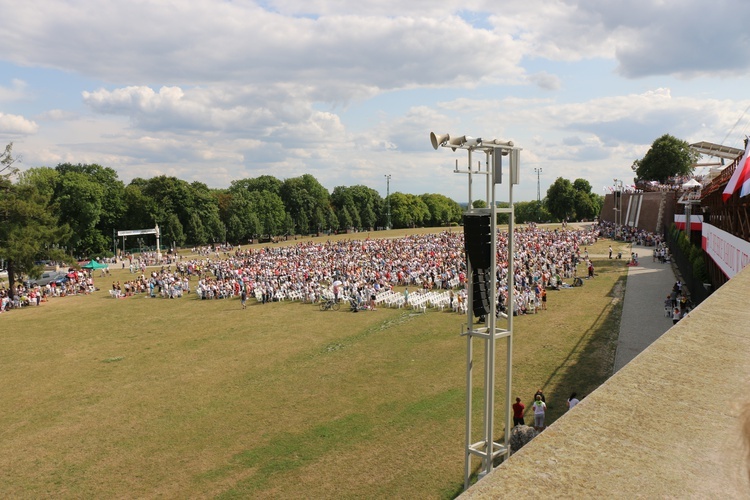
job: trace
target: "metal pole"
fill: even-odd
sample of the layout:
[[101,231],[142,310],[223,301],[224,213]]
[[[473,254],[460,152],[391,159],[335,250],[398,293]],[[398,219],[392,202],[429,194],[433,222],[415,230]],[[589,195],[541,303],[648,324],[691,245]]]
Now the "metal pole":
[[[491,193],[491,234],[490,289],[488,294],[490,298],[490,308],[488,326],[488,336],[485,343],[487,354],[486,368],[487,372],[486,397],[485,398],[487,409],[485,418],[487,426],[486,443],[486,460],[485,471],[488,475],[493,469],[494,441],[494,407],[495,401],[494,394],[495,380],[496,320],[497,262],[497,214],[496,191],[494,171],[490,175],[488,162],[488,189]],[[499,154],[496,149],[493,154]]]
[[471,212],[473,210],[472,199],[472,180],[471,161],[472,163],[471,154],[471,150],[468,150],[468,203],[468,207]]
[[[464,490],[468,489],[470,480],[471,462],[471,452],[470,452],[472,428],[471,422],[473,407],[472,403],[473,349],[473,337],[472,333],[473,323],[473,311],[470,303],[473,297],[473,270],[469,260],[467,257],[467,274],[466,285],[467,295],[466,300],[467,310],[466,314],[467,328],[467,352],[466,381],[466,406],[465,411],[466,415],[465,446],[465,477]],[[468,150],[468,199],[467,212],[473,212],[472,195],[471,150]],[[458,164],[456,164],[456,170],[458,170]]]
[[387,188],[386,205],[387,217],[386,228],[387,230],[391,228],[391,219],[390,208],[389,189],[389,185],[391,177],[390,173],[385,175],[387,182]]
[[[512,333],[507,336],[506,371],[506,398],[505,429],[504,440],[506,447],[506,459],[510,457],[510,441],[512,425],[512,414],[511,410],[512,392],[512,367],[513,333],[513,310],[508,308],[507,321],[507,330]],[[515,254],[514,249],[514,216],[513,193],[513,178],[509,183],[509,201],[510,209],[508,227],[508,264],[509,272],[507,282],[509,291],[508,298],[510,304],[513,297],[512,291],[514,286],[513,263]]]
[[[464,475],[465,479],[464,486],[464,490],[468,489],[470,480],[471,454],[469,450],[471,444],[472,424],[471,426],[472,408],[472,394],[473,358],[473,337],[470,332],[472,326],[471,321],[471,309],[468,305],[468,301],[471,296],[467,296],[467,320],[468,324],[467,341],[466,374],[466,401],[465,416],[466,420],[465,437],[466,448],[465,451],[465,460]],[[467,275],[469,278],[467,281],[469,290],[471,293],[471,278],[472,268],[467,258]]]

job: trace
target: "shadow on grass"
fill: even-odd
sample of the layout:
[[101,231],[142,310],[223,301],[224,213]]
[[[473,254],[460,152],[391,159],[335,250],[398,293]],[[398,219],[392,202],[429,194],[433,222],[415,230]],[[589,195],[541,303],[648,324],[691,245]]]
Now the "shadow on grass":
[[627,273],[617,279],[607,294],[613,301],[601,310],[589,328],[583,331],[575,344],[562,361],[550,374],[541,387],[547,396],[549,413],[545,423],[549,425],[567,411],[567,399],[572,392],[576,392],[578,399],[582,399],[606,381],[613,373],[620,323],[627,280]]

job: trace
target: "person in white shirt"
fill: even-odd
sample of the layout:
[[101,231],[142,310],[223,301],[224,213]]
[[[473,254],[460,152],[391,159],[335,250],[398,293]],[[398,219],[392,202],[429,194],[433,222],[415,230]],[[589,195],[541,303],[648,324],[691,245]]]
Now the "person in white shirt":
[[537,394],[535,397],[535,400],[533,404],[534,416],[534,426],[536,431],[539,432],[544,429],[544,424],[546,408],[546,404],[542,400],[541,395]]
[[568,408],[571,409],[575,406],[580,402],[577,398],[577,396],[576,392],[573,392],[570,396],[567,402],[568,404]]

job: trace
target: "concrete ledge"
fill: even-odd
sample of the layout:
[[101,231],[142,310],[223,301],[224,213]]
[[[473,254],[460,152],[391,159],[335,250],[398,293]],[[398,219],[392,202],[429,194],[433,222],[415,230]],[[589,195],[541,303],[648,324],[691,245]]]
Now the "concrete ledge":
[[492,473],[468,490],[461,498],[498,498],[530,495],[534,498],[590,498],[595,497],[638,498],[750,498],[750,486],[738,419],[740,405],[750,398],[750,270],[748,266],[585,399]]

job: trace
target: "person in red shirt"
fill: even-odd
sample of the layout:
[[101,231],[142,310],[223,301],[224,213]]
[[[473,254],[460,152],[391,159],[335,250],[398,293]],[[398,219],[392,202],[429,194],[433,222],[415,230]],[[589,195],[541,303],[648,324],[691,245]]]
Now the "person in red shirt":
[[515,404],[512,405],[513,410],[513,414],[514,426],[521,425],[525,425],[524,419],[524,415],[525,405],[521,403],[521,399],[517,396]]

